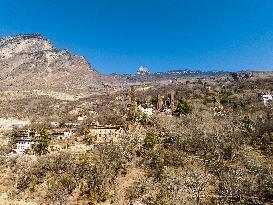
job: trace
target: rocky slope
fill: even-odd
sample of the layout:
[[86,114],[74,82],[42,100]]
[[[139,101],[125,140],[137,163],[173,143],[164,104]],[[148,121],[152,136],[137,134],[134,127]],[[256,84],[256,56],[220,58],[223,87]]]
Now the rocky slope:
[[100,76],[89,64],[84,57],[75,55],[67,50],[55,48],[52,43],[39,34],[24,34],[14,36],[0,37],[0,82],[1,80],[0,90],[4,91],[9,90],[17,91],[38,89],[41,90],[49,90],[61,92],[78,93],[88,91],[88,89],[95,89],[100,86]]

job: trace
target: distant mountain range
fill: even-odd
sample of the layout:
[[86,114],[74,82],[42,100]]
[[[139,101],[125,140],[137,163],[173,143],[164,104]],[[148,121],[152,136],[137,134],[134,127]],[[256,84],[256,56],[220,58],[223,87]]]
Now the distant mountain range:
[[119,78],[119,81],[127,81],[128,83],[143,82],[152,82],[168,80],[175,80],[181,78],[197,77],[212,76],[219,76],[229,74],[231,73],[227,71],[200,71],[196,70],[196,71],[185,69],[183,70],[174,70],[163,72],[154,72],[156,73],[145,72],[145,74],[142,74],[138,72],[137,74],[126,74],[120,75],[114,74],[112,75],[116,77],[114,78]]
[[188,77],[201,76],[209,76],[222,75],[230,73],[231,72],[225,71],[207,71],[195,70],[183,69],[181,69],[176,70],[172,70],[165,72],[157,72],[152,75],[171,75],[179,77],[179,76],[183,77],[188,76]]
[[58,49],[48,40],[39,34],[21,34],[13,36],[0,37],[0,91],[5,91],[9,90],[13,91],[40,90],[53,91],[71,93],[83,93],[100,90],[106,88],[117,86],[121,87],[136,82],[151,82],[163,80],[174,80],[179,78],[205,76],[217,76],[229,74],[231,72],[223,71],[195,71],[186,69],[182,70],[173,70],[166,72],[160,72],[150,73],[146,67],[140,67],[137,74],[133,75],[127,74],[116,74],[104,75],[97,72],[88,62],[83,56],[76,55],[65,49]]

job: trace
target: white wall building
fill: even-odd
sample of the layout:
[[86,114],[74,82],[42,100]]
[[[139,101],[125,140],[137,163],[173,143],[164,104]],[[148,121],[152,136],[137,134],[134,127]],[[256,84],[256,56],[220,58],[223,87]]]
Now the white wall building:
[[272,101],[273,100],[273,96],[270,94],[265,94],[267,95],[262,95],[262,99],[265,106],[270,100]]
[[125,133],[124,129],[122,127],[109,125],[101,126],[103,125],[91,125],[89,129],[92,135],[96,136],[99,141],[104,140],[115,140],[120,136],[124,135]]
[[31,149],[31,145],[33,144],[32,140],[31,135],[34,134],[31,130],[24,130],[26,131],[21,131],[16,139],[16,149],[13,150],[17,153],[23,153],[25,150],[30,149]]
[[84,115],[80,115],[79,117],[78,115],[77,121],[83,121],[88,117]]
[[140,105],[139,104],[138,109],[139,111],[149,116],[153,115],[154,109],[152,108],[144,108]]
[[70,131],[58,131],[53,133],[52,135],[55,136],[55,139],[60,140],[66,139],[71,137],[73,133],[72,130],[68,130]]

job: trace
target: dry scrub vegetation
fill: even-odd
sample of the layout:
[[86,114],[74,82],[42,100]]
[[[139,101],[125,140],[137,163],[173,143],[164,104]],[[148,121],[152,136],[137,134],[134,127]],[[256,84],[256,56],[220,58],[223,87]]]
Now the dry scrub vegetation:
[[[272,81],[266,81],[262,84],[255,80],[240,82],[234,81],[225,88],[219,86],[222,82],[215,82],[215,91],[205,92],[201,91],[202,87],[199,82],[185,85],[176,89],[178,100],[182,96],[191,106],[191,112],[178,116],[165,115],[141,116],[131,121],[119,121],[126,124],[126,134],[117,141],[110,141],[101,143],[91,142],[92,150],[85,153],[61,152],[38,156],[27,155],[23,156],[0,158],[2,174],[9,183],[4,184],[10,188],[8,192],[11,199],[22,199],[40,204],[113,204],[120,205],[125,204],[144,205],[203,204],[273,204],[273,118],[271,105],[265,106],[259,100],[258,93],[271,87]],[[221,115],[217,115],[208,108],[220,102],[223,107]],[[106,111],[105,113],[111,121],[120,120],[122,113],[109,115]],[[156,92],[150,91],[149,96],[153,96]]]
[[[259,138],[254,147],[251,141],[243,132],[244,122],[238,115],[232,114],[222,119],[214,118],[209,112],[198,112],[182,118],[166,117],[159,116],[153,119],[153,126],[147,126],[135,125],[129,128],[131,134],[120,139],[119,143],[113,142],[107,142],[93,145],[92,151],[84,154],[65,152],[32,157],[26,156],[11,159],[6,162],[2,161],[2,166],[9,168],[11,176],[10,183],[14,185],[9,197],[24,198],[44,204],[77,204],[87,202],[91,204],[103,203],[110,204],[135,204],[139,202],[146,204],[263,204],[272,202],[273,190],[272,155],[273,151],[270,139],[266,145],[262,136],[271,134],[272,129],[256,137]],[[262,127],[254,127],[257,132],[261,131]]]

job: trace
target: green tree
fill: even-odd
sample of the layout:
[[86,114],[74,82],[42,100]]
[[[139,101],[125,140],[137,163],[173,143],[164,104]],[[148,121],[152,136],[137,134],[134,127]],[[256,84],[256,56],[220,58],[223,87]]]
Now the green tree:
[[90,130],[86,128],[86,130],[85,128],[83,132],[84,134],[84,139],[83,137],[84,142],[88,145],[90,145],[97,140],[97,137],[96,136],[92,134]]
[[179,116],[183,114],[187,114],[191,112],[192,109],[190,105],[186,100],[182,99],[180,99],[177,105],[177,107],[174,113],[175,113],[175,115]]
[[11,134],[9,143],[12,147],[16,145],[16,139],[19,135],[19,133],[17,129],[15,129],[11,132],[13,133]]
[[158,101],[157,96],[152,96],[151,101],[150,101],[152,105],[156,107]]
[[243,130],[242,129],[244,135],[249,141],[252,146],[252,147],[256,147],[257,146],[257,142],[258,138],[253,125],[254,124],[250,119],[249,117],[245,117],[243,120],[244,125]]
[[144,147],[147,148],[153,148],[155,145],[156,143],[157,145],[158,141],[156,134],[155,134],[151,132],[147,133],[145,138],[144,141]]
[[159,191],[157,192],[156,197],[156,204],[158,204],[162,205],[167,204],[168,200],[168,193],[166,188],[162,187],[161,187]]
[[47,153],[48,151],[48,147],[51,141],[51,136],[47,130],[43,128],[37,128],[35,131],[36,136],[35,136],[33,148],[34,153],[39,155],[43,155]]

